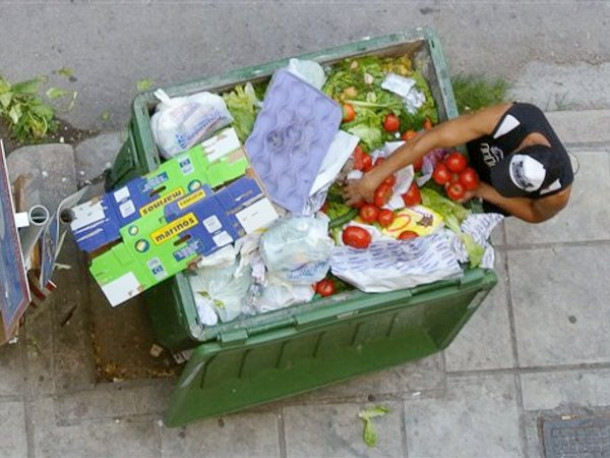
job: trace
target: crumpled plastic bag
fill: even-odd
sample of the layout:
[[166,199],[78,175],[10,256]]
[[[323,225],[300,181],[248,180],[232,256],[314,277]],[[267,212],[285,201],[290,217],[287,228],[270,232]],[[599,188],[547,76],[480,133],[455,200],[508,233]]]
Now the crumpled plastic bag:
[[401,76],[393,73],[388,73],[381,85],[381,87],[400,96],[403,100],[406,110],[411,114],[415,114],[420,107],[425,103],[425,95],[417,88],[415,79]]
[[296,284],[310,285],[324,278],[329,268],[329,258],[334,245],[333,241],[328,235],[328,220],[319,218],[295,216],[279,220],[261,236],[259,251],[267,269],[272,273],[283,280]]
[[[495,253],[493,247],[488,241],[494,228],[504,219],[503,215],[496,213],[478,213],[469,215],[460,225],[462,232],[471,236],[474,242],[482,246],[484,251],[479,267],[484,268],[493,268],[495,260]],[[447,231],[447,236],[450,241],[451,247],[459,261],[464,263],[469,261],[468,253],[462,241],[456,234],[451,231]]]
[[321,65],[315,61],[298,59],[296,58],[290,58],[287,70],[313,86],[319,90],[321,90],[325,83],[327,78]]
[[233,122],[233,118],[228,110],[222,97],[208,92],[197,93],[187,97],[170,98],[162,89],[158,89],[154,94],[160,101],[156,108],[156,112],[151,119],[151,127],[154,138],[162,157],[169,159],[208,138],[217,130],[228,125]]
[[333,274],[365,292],[385,292],[414,287],[418,285],[430,283],[443,279],[462,277],[463,272],[452,250],[448,239],[438,232],[425,237],[420,237],[408,240],[396,241],[381,240],[374,242],[365,250],[357,249],[344,246],[335,248],[331,257],[331,269]]
[[243,312],[243,304],[245,303],[252,281],[251,270],[247,267],[238,269],[239,264],[235,262],[231,266],[223,268],[213,267],[206,267],[197,270],[196,275],[190,276],[189,280],[191,288],[195,296],[199,296],[202,299],[195,299],[201,305],[196,308],[208,306],[212,307],[218,315],[221,321],[225,322],[232,321]]
[[289,284],[271,275],[265,284],[259,287],[256,293],[251,295],[249,302],[250,314],[259,314],[281,309],[296,304],[305,303],[311,301],[315,293],[314,289],[309,285],[297,285]]

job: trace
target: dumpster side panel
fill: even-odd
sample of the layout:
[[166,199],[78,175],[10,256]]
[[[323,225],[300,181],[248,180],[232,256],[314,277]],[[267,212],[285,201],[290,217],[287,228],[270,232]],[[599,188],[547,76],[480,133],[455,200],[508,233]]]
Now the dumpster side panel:
[[364,306],[359,313],[345,314],[335,322],[323,313],[314,313],[307,319],[297,320],[294,326],[249,337],[245,343],[223,345],[218,343],[200,345],[192,355],[173,394],[164,422],[168,427],[178,426],[197,419],[223,414],[314,389],[359,375],[375,371],[427,356],[446,348],[497,281],[495,274],[489,271],[467,278],[467,282],[441,290],[434,290],[414,296],[378,304],[377,309]]

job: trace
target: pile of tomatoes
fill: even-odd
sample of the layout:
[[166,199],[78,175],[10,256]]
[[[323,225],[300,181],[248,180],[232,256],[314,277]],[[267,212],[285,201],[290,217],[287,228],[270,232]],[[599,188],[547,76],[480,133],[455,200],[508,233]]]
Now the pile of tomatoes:
[[446,155],[443,160],[438,162],[434,168],[432,176],[433,181],[442,186],[443,186],[448,197],[453,200],[458,201],[464,198],[467,191],[475,190],[479,184],[479,179],[475,170],[468,166],[466,157],[461,153],[454,151]]

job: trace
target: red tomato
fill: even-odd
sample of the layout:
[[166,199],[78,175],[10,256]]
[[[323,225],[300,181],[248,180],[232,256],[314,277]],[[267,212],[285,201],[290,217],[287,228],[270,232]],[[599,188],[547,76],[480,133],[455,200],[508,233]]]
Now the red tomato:
[[366,205],[366,201],[362,200],[359,201],[351,205],[354,208],[360,209],[361,208],[365,205]]
[[430,130],[433,127],[432,124],[431,120],[427,118],[423,124],[423,128],[426,130]]
[[393,223],[395,216],[393,211],[388,209],[381,209],[378,215],[377,220],[382,227],[387,227]]
[[393,187],[396,183],[396,177],[395,175],[391,175],[387,177],[382,183],[389,185],[391,187]]
[[377,166],[381,164],[385,161],[385,158],[381,157],[378,157],[374,162],[374,166]]
[[362,249],[366,248],[370,245],[371,241],[371,234],[365,229],[361,227],[355,226],[349,226],[343,230],[342,235],[342,239],[345,244],[346,245]]
[[386,116],[383,125],[384,130],[388,132],[395,132],[399,129],[400,125],[400,122],[397,116],[391,113]]
[[421,196],[420,191],[416,183],[413,182],[410,186],[406,193],[402,194],[402,198],[405,206],[409,207],[417,205],[421,203]]
[[473,168],[467,167],[464,171],[460,173],[459,178],[460,183],[463,185],[466,190],[473,190],[477,188],[479,184],[479,180],[478,176],[476,172]]
[[467,160],[465,156],[460,153],[456,152],[452,152],[445,157],[444,162],[446,166],[451,172],[458,173],[462,172],[467,166]]
[[366,223],[370,224],[376,221],[379,214],[379,209],[375,205],[371,204],[366,204],[360,208],[359,213],[360,218]]
[[365,153],[364,152],[363,161],[363,169],[361,169],[365,172],[367,172],[372,169],[373,165],[371,156]]
[[411,129],[404,132],[401,137],[402,140],[407,141],[412,139],[418,136],[418,135],[417,131]]
[[405,240],[412,239],[418,237],[418,235],[416,232],[408,230],[401,232],[398,237],[399,240]]
[[380,208],[384,206],[388,202],[391,197],[393,192],[392,187],[385,183],[381,183],[375,191],[374,196],[374,202],[376,206]]
[[451,178],[451,173],[443,163],[437,163],[433,171],[432,178],[438,185],[443,185],[449,182]]
[[459,200],[463,198],[465,194],[465,189],[463,185],[458,181],[456,181],[451,183],[449,187],[446,190],[448,197],[453,200]]
[[336,290],[335,285],[333,281],[329,279],[323,279],[315,284],[315,292],[321,296],[326,297],[334,294]]
[[342,122],[347,123],[353,121],[355,118],[355,111],[352,105],[347,103],[343,105],[343,115]]
[[364,152],[360,146],[356,146],[353,153],[354,162],[353,166],[355,170],[363,170],[364,166],[364,157],[369,155]]
[[423,157],[421,157],[413,163],[414,171],[416,172],[422,169],[423,163]]

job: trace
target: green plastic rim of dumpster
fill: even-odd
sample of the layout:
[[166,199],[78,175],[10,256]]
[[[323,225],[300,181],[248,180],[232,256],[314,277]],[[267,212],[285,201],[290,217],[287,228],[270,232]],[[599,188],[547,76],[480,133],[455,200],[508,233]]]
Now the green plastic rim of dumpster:
[[[146,310],[158,342],[173,352],[188,350],[192,352],[170,402],[163,422],[168,426],[178,426],[197,419],[224,414],[317,388],[356,376],[428,356],[447,347],[496,283],[497,278],[493,270],[469,269],[462,278],[386,293],[370,294],[354,291],[251,317],[241,317],[231,322],[207,327],[200,323],[186,273],[178,274],[143,293]],[[360,41],[329,49],[296,57],[330,64],[346,58],[364,55],[395,56],[408,55],[426,78],[438,106],[440,121],[457,116],[457,110],[445,60],[439,40],[431,28],[418,28],[409,31]],[[127,139],[118,155],[106,183],[108,189],[112,189],[135,177],[156,169],[160,160],[150,126],[150,117],[157,102],[152,92],[141,93],[134,101]],[[206,90],[221,93],[237,85],[269,78],[275,70],[288,64],[288,58],[254,67],[242,69],[163,89],[172,97],[183,96]]]

